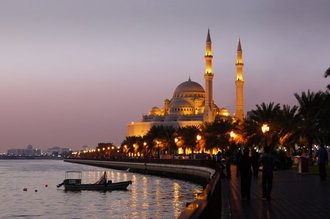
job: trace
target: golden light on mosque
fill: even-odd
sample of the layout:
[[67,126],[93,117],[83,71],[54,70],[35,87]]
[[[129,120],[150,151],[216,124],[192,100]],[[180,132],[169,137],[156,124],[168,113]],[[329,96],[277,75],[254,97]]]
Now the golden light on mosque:
[[206,68],[206,74],[208,74],[212,73],[212,68],[210,67],[208,68]]
[[237,80],[242,81],[243,81],[243,76],[240,74],[237,75]]

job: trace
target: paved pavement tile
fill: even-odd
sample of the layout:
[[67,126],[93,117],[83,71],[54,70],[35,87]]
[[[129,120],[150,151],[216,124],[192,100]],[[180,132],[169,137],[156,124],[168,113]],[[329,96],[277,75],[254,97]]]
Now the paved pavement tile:
[[330,218],[330,177],[328,177],[327,181],[320,181],[319,176],[307,174],[300,174],[292,170],[288,170],[274,171],[273,188],[271,195],[272,199],[271,201],[266,201],[261,199],[262,192],[261,177],[261,172],[257,178],[252,178],[251,189],[251,200],[242,200],[240,194],[240,179],[236,175],[236,167],[232,166],[232,177],[229,179],[226,178],[222,179],[222,200],[222,218],[230,218],[234,219],[238,218],[255,219],[261,218],[280,219],[288,218],[293,219],[297,218],[302,219]]

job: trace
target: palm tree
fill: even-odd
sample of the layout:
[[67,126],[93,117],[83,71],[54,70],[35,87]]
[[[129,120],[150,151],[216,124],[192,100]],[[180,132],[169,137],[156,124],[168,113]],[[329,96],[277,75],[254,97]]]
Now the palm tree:
[[[257,109],[251,111],[251,116],[247,119],[245,121],[244,125],[244,129],[248,144],[256,144],[264,142],[261,144],[271,146],[273,149],[277,144],[279,139],[278,135],[280,130],[280,125],[278,121],[279,114],[281,109],[279,104],[275,104],[272,102],[268,104],[263,103],[259,105],[256,105]],[[265,124],[270,128],[266,133],[262,133],[261,127]]]
[[243,133],[244,137],[246,140],[246,144],[250,146],[256,145],[254,146],[259,146],[262,141],[263,137],[260,132],[260,126],[259,122],[256,121],[251,119],[252,118],[246,118],[243,123]]
[[123,142],[121,144],[122,148],[126,146],[127,150],[127,152],[133,153],[140,152],[143,146],[143,141],[142,137],[138,136],[127,136]]
[[291,107],[287,105],[283,105],[282,110],[281,108],[278,120],[278,121],[280,125],[280,129],[279,136],[280,144],[288,147],[289,148],[294,149],[294,145],[299,141],[299,136],[297,132],[297,128],[299,125],[300,120],[300,116],[298,113],[298,107],[296,106]]
[[320,135],[321,133],[321,138],[320,140],[327,145],[329,145],[330,143],[330,126],[329,128],[330,120],[330,95],[329,91],[328,91],[321,93],[322,98],[322,102],[320,108],[319,120],[320,124],[320,130],[321,128]]
[[[330,68],[328,68],[325,73],[324,76],[325,78],[329,76],[330,76]],[[330,83],[327,87],[330,91]]]
[[204,133],[205,143],[205,148],[211,150],[214,148],[219,148],[224,149],[225,147],[230,145],[230,132],[235,130],[237,134],[238,133],[237,128],[237,123],[233,123],[232,121],[226,120],[215,120],[214,122],[210,123],[204,123],[202,127],[203,135]]
[[322,114],[320,109],[322,108],[324,102],[323,93],[321,92],[316,92],[316,93],[308,91],[307,93],[304,92],[300,95],[296,93],[294,94],[299,104],[299,114],[301,118],[300,123],[297,130],[300,136],[306,140],[309,150],[309,155],[312,159],[312,145],[320,142],[321,132],[321,116]]
[[175,137],[176,129],[170,126],[164,126],[162,132],[162,138],[164,142],[165,146],[165,150],[168,150],[169,152],[169,154],[174,154],[174,152],[177,148],[176,149],[175,139],[174,141]]
[[195,148],[197,144],[196,137],[200,132],[200,130],[195,126],[185,126],[187,127],[183,127],[179,128],[177,132],[178,136],[180,136],[183,141],[183,144],[184,154],[186,154],[186,149],[187,147],[191,149],[192,153],[193,153]]
[[280,106],[281,105],[277,104],[276,105],[272,102],[268,104],[263,103],[259,105],[258,104],[256,105],[257,109],[256,110],[252,110],[252,113],[250,117],[251,119],[260,123],[265,123],[275,121],[277,117],[280,110]]
[[167,126],[153,126],[144,137],[144,139],[148,146],[150,151],[152,151],[156,148],[159,157],[161,148],[162,148],[162,151],[170,151],[171,154],[175,148],[176,150],[176,146],[174,141],[175,131],[176,131],[173,127]]

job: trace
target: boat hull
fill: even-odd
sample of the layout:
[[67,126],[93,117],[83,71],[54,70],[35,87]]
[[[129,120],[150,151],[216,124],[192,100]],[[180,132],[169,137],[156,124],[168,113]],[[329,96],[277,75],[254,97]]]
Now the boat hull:
[[69,191],[88,190],[98,190],[103,191],[122,190],[126,190],[130,183],[131,185],[132,183],[132,181],[125,181],[121,182],[104,184],[70,184],[64,185],[65,190]]

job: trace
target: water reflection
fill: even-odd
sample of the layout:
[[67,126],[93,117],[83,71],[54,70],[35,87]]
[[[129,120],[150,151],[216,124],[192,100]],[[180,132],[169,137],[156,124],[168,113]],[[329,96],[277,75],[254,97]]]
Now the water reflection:
[[174,213],[176,218],[178,217],[182,209],[181,210],[182,202],[180,199],[181,197],[180,189],[181,191],[181,187],[179,183],[173,183],[173,203]]
[[134,214],[137,210],[137,201],[138,191],[138,187],[137,180],[135,175],[133,175],[132,178],[132,182],[133,182],[131,186],[131,196],[130,201],[131,199],[131,205],[130,207],[133,213],[134,211]]
[[[201,191],[201,187],[187,182],[177,180],[133,173],[125,171],[120,171],[67,163],[60,161],[17,161],[4,163],[0,160],[0,165],[1,177],[0,186],[2,193],[0,200],[1,204],[0,206],[1,218],[11,218],[15,217],[28,218],[33,218],[37,217],[42,218],[176,218],[185,207],[185,203],[190,202],[194,199],[194,193]],[[121,181],[132,180],[132,184],[129,186],[127,191],[100,192],[95,191],[65,192],[61,189],[57,189],[56,185],[64,180],[65,172],[68,170],[83,171],[83,183],[95,183],[103,174],[106,171],[108,178],[114,182]],[[25,187],[29,190],[22,192]],[[46,183],[49,187],[44,187]],[[34,192],[36,188],[39,192]]]
[[147,190],[148,182],[148,178],[144,176],[143,178],[142,176],[142,191],[143,195],[142,208],[142,216],[143,218],[147,218],[148,214],[148,213],[147,209],[149,208],[148,195],[148,188]]

